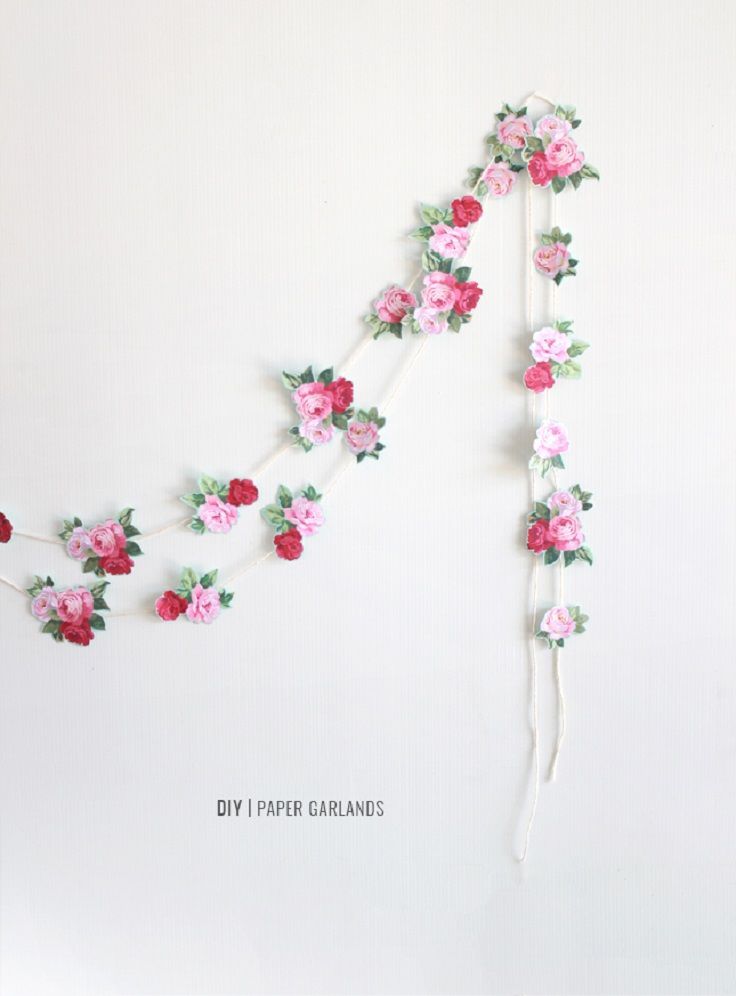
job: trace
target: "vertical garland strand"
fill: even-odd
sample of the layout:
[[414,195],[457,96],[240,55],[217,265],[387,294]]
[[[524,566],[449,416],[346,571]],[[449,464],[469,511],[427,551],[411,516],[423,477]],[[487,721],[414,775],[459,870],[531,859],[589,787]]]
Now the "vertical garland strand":
[[[553,650],[553,665],[557,697],[558,715],[558,733],[555,747],[551,760],[548,775],[550,782],[555,780],[558,759],[566,731],[566,709],[561,676],[561,665],[562,649],[556,645]],[[558,562],[557,581],[557,594],[556,605],[564,605],[564,573],[565,567],[564,558],[560,557]],[[559,320],[557,297],[558,285],[553,281],[551,288],[551,300],[552,320],[553,324]],[[552,198],[551,211],[551,230],[557,226],[557,202],[556,195]],[[556,470],[553,475],[555,491],[558,488]],[[550,390],[545,392],[549,410]]]
[[[538,604],[538,580],[539,564],[536,556],[532,562],[531,585],[531,609],[529,647],[530,680],[533,787],[532,803],[527,825],[522,853],[518,858],[522,864],[527,857],[531,833],[536,813],[539,793],[539,768],[538,673],[535,630]],[[526,244],[525,248],[527,291],[527,331],[533,330],[533,284],[534,276],[532,264],[533,235],[532,214],[532,184],[527,176],[526,189]],[[531,505],[533,508],[536,500],[536,478],[535,469],[530,469],[530,489]],[[531,418],[532,426],[536,426],[536,393],[531,393]]]

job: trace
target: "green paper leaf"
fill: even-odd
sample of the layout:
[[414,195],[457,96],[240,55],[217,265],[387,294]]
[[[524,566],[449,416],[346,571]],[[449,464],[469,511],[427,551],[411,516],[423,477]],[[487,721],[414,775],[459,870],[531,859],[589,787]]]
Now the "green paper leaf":
[[213,478],[205,475],[200,478],[200,486],[205,495],[216,495],[219,489],[219,483]]
[[134,557],[142,555],[142,551],[138,543],[131,541],[126,542],[125,550],[129,556]]
[[419,241],[426,242],[433,234],[433,227],[426,225],[414,229],[409,235],[409,237]]
[[179,590],[186,594],[190,593],[198,581],[197,576],[193,569],[189,567],[183,569],[181,576]]
[[135,526],[131,525],[123,526],[124,535],[128,538],[136,536],[141,535],[139,530]]
[[277,492],[277,500],[281,508],[286,508],[291,507],[293,497],[291,491],[283,485],[280,485]]
[[284,520],[284,516],[282,508],[279,506],[274,504],[270,504],[261,509],[260,514],[270,525],[277,527],[283,524]]
[[310,364],[300,375],[300,379],[301,383],[313,383],[315,378],[314,377],[312,366]]
[[549,565],[554,564],[559,558],[561,552],[553,547],[546,550],[544,556],[544,564]]
[[100,631],[105,630],[106,626],[105,621],[103,617],[96,613],[92,613],[89,619],[90,627],[94,630],[98,630]]
[[281,377],[283,385],[290,391],[296,390],[301,385],[301,381],[298,376],[282,371]]
[[192,493],[184,496],[180,496],[180,501],[192,508],[197,509],[204,503],[205,499],[204,495],[200,493]]
[[465,283],[469,279],[472,269],[471,267],[467,266],[460,266],[454,271],[454,275],[457,281],[461,283]]
[[334,378],[333,375],[333,368],[327,368],[320,373],[317,379],[319,382],[326,385],[332,382]]
[[95,610],[109,610],[109,606],[103,597],[98,596],[94,598],[93,606]]
[[547,505],[541,502],[535,502],[534,512],[539,519],[549,520],[550,516],[550,510]]
[[564,551],[564,561],[565,567],[569,566],[575,561],[576,557],[576,551]]
[[197,517],[193,517],[189,523],[189,529],[200,535],[204,534],[206,530],[205,524],[201,519]]
[[134,509],[129,506],[121,511],[119,515],[118,520],[120,524],[124,529],[131,526],[132,516]]
[[200,579],[200,584],[205,588],[209,588],[214,586],[216,582],[218,574],[218,570],[216,569],[205,573]]
[[95,556],[87,558],[84,562],[83,567],[83,573],[89,573],[94,572],[96,573],[99,568],[99,558]]

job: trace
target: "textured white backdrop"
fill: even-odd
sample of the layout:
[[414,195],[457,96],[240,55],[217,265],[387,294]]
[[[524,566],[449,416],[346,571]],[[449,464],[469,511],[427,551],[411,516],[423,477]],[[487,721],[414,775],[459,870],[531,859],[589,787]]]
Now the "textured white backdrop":
[[[238,586],[233,609],[212,628],[117,619],[87,652],[42,638],[21,597],[2,589],[2,994],[325,993],[652,994],[736,992],[734,843],[733,492],[733,82],[734,6],[719,4],[479,2],[13,2],[0,2],[0,208],[2,472],[0,506],[22,527],[51,532],[68,513],[94,520],[133,503],[143,529],[168,520],[197,472],[247,475],[290,423],[289,401],[276,380],[279,369],[340,362],[364,331],[359,319],[376,290],[412,272],[414,203],[454,197],[498,106],[535,88],[579,106],[582,145],[604,178],[559,198],[559,222],[574,234],[580,277],[561,286],[560,306],[590,343],[583,382],[556,390],[552,401],[574,436],[568,475],[596,493],[588,531],[598,564],[568,571],[567,592],[591,613],[590,631],[565,653],[570,728],[555,787],[544,786],[528,867],[516,865],[530,761],[524,621],[529,565],[520,542],[527,499],[525,397],[517,378],[525,362],[523,192],[490,207],[469,259],[486,293],[470,327],[430,343],[390,415],[384,457],[347,475],[327,504],[328,525],[297,565],[270,562]],[[112,585],[113,607],[134,607],[172,581],[181,563],[227,571],[267,546],[267,533],[251,509],[229,539],[172,534],[148,547],[133,576]],[[216,797],[382,798],[382,820],[223,822],[213,815]],[[19,539],[0,550],[0,570],[23,583],[35,571],[76,583],[75,566],[58,551]],[[361,400],[378,402],[410,343],[379,341],[354,371]],[[290,455],[261,485],[325,483],[340,453],[337,444],[324,453]],[[549,654],[541,653],[542,761],[555,734]],[[538,227],[548,222],[543,194],[534,201]]]

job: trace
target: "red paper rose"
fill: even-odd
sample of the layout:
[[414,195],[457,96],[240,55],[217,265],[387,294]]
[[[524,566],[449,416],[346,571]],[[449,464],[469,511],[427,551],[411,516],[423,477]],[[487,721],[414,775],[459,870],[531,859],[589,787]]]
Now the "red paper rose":
[[354,394],[352,382],[341,377],[326,386],[326,390],[330,395],[332,399],[332,405],[333,411],[339,414],[344,413],[349,408],[353,401]]
[[274,536],[274,544],[276,555],[280,558],[290,561],[298,559],[301,555],[303,551],[303,547],[299,530],[294,527],[285,532]]
[[60,632],[67,641],[71,643],[86,646],[94,639],[94,634],[88,621],[85,620],[79,623],[62,622],[60,628]]
[[474,280],[466,283],[457,284],[455,291],[455,298],[454,311],[460,315],[465,314],[471,311],[476,307],[483,292],[483,291]]
[[539,519],[530,526],[528,530],[527,541],[527,548],[535,553],[542,553],[552,546],[553,542],[549,535],[547,520]]
[[544,152],[538,150],[532,156],[527,165],[529,175],[533,183],[540,186],[547,186],[551,180],[556,174],[549,166]]
[[258,499],[259,493],[258,489],[251,479],[232,479],[229,484],[227,501],[231,504],[237,506],[253,504]]
[[483,207],[477,199],[470,195],[466,195],[461,198],[452,201],[453,222],[456,227],[467,227],[469,224],[477,222],[483,214]]
[[100,558],[100,567],[107,573],[111,575],[129,575],[134,565],[132,558],[126,553],[124,549],[118,549],[118,551],[114,554]]
[[188,604],[187,600],[180,596],[174,590],[167,590],[156,600],[155,607],[157,613],[162,620],[167,621],[173,621],[186,611]]
[[0,513],[0,543],[7,543],[10,539],[13,531],[13,527],[10,521],[5,514]]
[[549,361],[541,361],[526,369],[524,376],[524,385],[530,390],[539,393],[554,386],[555,382],[551,372],[551,365]]

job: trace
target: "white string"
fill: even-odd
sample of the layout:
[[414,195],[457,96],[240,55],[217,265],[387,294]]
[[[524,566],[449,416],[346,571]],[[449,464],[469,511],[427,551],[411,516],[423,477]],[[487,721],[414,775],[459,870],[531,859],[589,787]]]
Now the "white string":
[[11,580],[0,575],[0,583],[4,584],[14,590],[25,596],[27,593],[25,590],[16,584]]
[[13,536],[21,537],[53,545],[64,545],[64,541],[59,538],[46,536],[14,528],[13,531]]
[[[550,764],[548,775],[549,781],[555,781],[557,765],[566,730],[566,704],[562,684],[562,649],[556,644],[553,650],[553,660],[555,683],[557,699],[557,738]],[[557,605],[562,606],[564,602],[564,574],[565,568],[564,554],[558,559],[557,584]],[[552,319],[553,323],[559,319],[557,299],[558,285],[553,281],[551,294]],[[557,195],[553,195],[551,210],[551,228],[555,227],[557,223]],[[554,471],[552,476],[554,489],[558,491],[557,475]],[[551,392],[547,391],[548,399]]]
[[[532,802],[526,829],[523,848],[518,860],[523,863],[527,857],[532,829],[538,804],[540,776],[539,761],[538,672],[536,648],[536,624],[538,593],[538,558],[534,555],[531,576],[531,612],[529,642],[532,760],[533,786]],[[532,265],[533,238],[532,217],[532,185],[527,175],[526,186],[526,268],[527,290],[527,323],[529,333],[533,328],[533,281],[534,277]],[[536,500],[536,479],[535,468],[530,470],[530,493],[532,508]],[[531,410],[532,425],[536,426],[536,394],[532,393]]]

